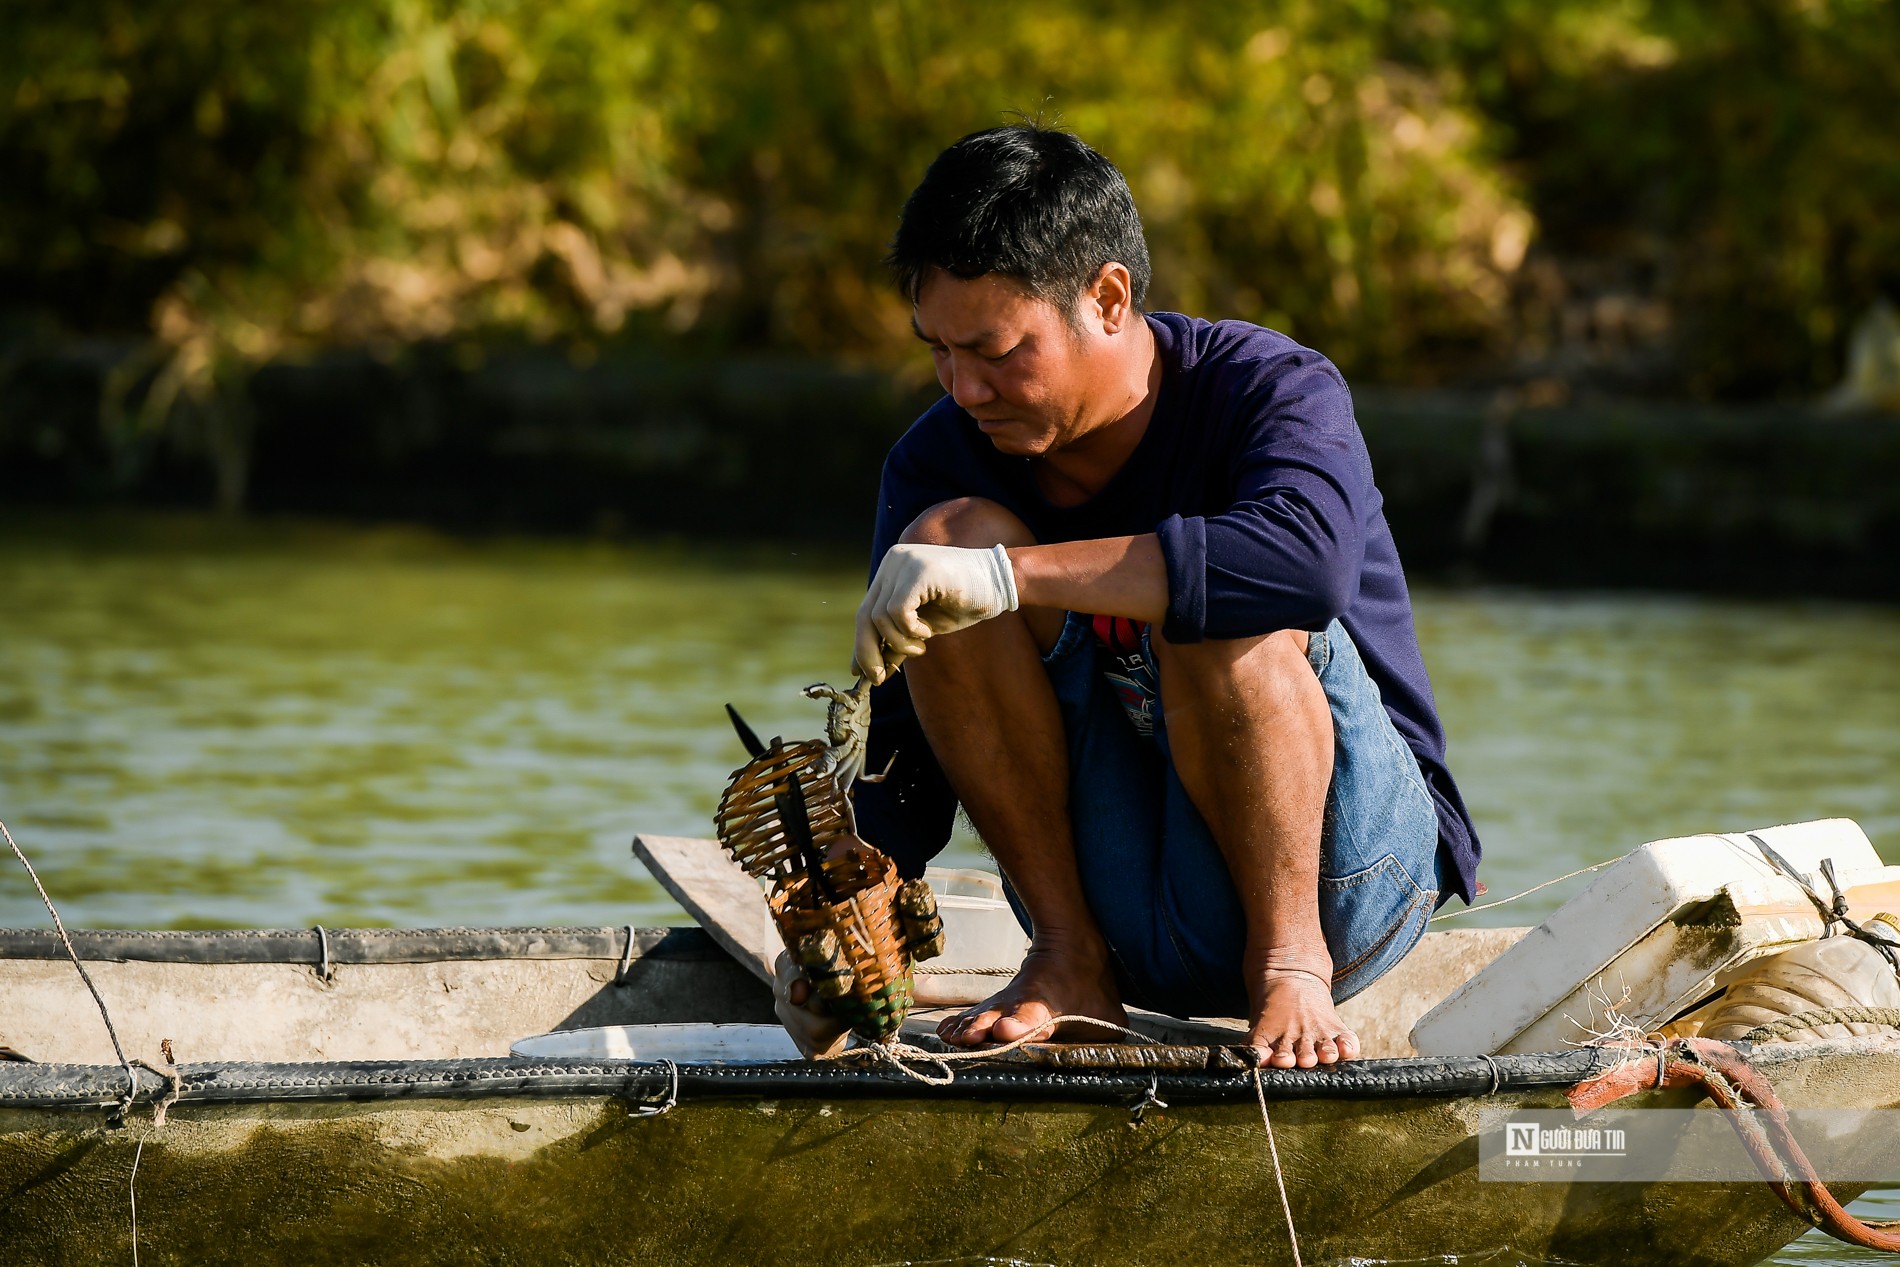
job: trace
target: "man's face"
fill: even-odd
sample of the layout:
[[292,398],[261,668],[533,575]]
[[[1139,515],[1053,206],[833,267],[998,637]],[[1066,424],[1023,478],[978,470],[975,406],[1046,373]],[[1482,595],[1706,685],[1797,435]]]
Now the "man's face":
[[913,317],[914,331],[930,348],[940,385],[975,421],[1000,452],[1033,458],[1061,448],[1099,424],[1090,408],[1102,377],[1097,350],[1100,333],[1074,327],[1059,309],[1031,294],[1019,280],[993,273],[967,280],[934,269],[919,293]]

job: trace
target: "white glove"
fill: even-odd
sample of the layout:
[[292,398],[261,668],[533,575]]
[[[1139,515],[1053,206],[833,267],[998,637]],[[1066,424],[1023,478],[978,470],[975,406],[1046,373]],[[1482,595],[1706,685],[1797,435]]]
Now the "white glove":
[[885,554],[856,616],[856,668],[876,685],[885,681],[907,657],[922,654],[924,641],[935,634],[951,633],[1018,608],[1018,595],[1012,566],[1003,545],[983,549],[900,543]]

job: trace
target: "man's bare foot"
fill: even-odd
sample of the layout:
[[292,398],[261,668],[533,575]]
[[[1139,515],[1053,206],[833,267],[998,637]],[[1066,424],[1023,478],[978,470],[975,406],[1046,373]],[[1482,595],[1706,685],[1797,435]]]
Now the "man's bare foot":
[[1316,973],[1298,969],[1268,969],[1264,971],[1261,996],[1247,1042],[1260,1051],[1263,1065],[1282,1068],[1306,1068],[1359,1058],[1360,1050],[1358,1039],[1339,1017],[1331,998],[1330,983]]
[[1058,1032],[1085,1027],[1068,1024],[1051,1031],[1048,1022],[1060,1015],[1084,1015],[1123,1026],[1128,1021],[1103,948],[1090,951],[1075,950],[1068,942],[1038,940],[1031,948],[1021,969],[1006,988],[965,1012],[941,1023],[938,1036],[956,1046],[975,1046],[989,1041],[1010,1042],[1035,1033],[1041,1039],[1053,1038]]

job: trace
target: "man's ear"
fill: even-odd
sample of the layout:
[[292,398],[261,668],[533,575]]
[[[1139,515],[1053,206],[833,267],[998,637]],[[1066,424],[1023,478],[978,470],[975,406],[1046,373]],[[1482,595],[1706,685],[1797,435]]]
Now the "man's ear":
[[1132,294],[1132,281],[1128,270],[1122,263],[1111,261],[1103,265],[1093,283],[1084,290],[1082,298],[1087,318],[1106,334],[1117,334],[1125,330],[1135,315]]

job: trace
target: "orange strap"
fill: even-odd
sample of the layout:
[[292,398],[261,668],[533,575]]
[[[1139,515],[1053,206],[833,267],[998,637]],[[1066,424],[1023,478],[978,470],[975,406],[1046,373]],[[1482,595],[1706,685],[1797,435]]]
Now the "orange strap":
[[[1578,1114],[1609,1105],[1630,1095],[1659,1087],[1701,1086],[1721,1108],[1732,1110],[1728,1118],[1765,1180],[1780,1199],[1812,1225],[1845,1242],[1872,1249],[1900,1253],[1900,1223],[1865,1223],[1847,1212],[1819,1178],[1790,1129],[1786,1111],[1771,1086],[1734,1047],[1708,1038],[1674,1039],[1651,1052],[1656,1058],[1631,1061],[1574,1086],[1566,1096]],[[1792,1184],[1781,1177],[1785,1174],[1796,1176]]]

